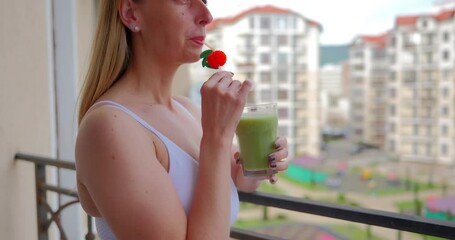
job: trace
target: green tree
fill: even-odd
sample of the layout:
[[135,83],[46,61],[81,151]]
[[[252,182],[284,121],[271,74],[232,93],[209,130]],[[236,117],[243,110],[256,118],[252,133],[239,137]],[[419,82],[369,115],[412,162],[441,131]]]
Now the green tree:
[[263,206],[263,215],[262,219],[265,221],[269,220],[268,208],[267,206]]

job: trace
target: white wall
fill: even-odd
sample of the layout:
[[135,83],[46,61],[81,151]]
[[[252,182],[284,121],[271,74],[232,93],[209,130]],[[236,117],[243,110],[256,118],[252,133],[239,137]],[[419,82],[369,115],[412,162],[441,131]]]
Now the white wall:
[[0,82],[0,227],[1,239],[15,240],[36,239],[37,234],[34,183],[34,169],[32,164],[21,162],[13,162],[15,152],[24,152],[47,156],[52,155],[51,116],[51,109],[49,97],[49,54],[46,17],[48,12],[47,1],[26,0],[18,1],[0,0],[0,7],[2,11],[0,18],[0,71],[2,75]]

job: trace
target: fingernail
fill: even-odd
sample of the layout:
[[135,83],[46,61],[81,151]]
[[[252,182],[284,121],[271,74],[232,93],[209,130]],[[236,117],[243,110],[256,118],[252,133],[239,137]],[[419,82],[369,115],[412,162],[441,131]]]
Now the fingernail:
[[236,160],[236,164],[239,164],[240,160],[240,156],[239,152],[236,152],[234,155],[234,159]]
[[277,182],[277,178],[274,174],[271,178],[270,176],[269,182],[272,184],[275,184]]
[[276,159],[274,155],[269,155],[268,158],[269,162],[275,161],[275,159]]
[[277,166],[276,162],[274,161],[273,160],[270,164],[271,169],[272,168],[276,168]]

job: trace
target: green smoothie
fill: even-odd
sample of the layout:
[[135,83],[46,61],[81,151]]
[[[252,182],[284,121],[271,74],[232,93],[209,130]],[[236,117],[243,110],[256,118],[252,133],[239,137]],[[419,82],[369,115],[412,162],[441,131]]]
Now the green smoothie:
[[246,176],[260,176],[269,175],[275,172],[269,168],[268,155],[276,150],[274,146],[274,143],[276,139],[278,120],[276,114],[258,113],[244,114],[243,115],[236,129],[236,133],[240,149],[240,153],[241,157],[244,174]]

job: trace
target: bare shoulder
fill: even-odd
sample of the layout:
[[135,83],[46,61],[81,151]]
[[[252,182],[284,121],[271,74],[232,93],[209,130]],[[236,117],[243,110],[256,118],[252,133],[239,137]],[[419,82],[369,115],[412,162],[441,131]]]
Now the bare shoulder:
[[195,116],[198,120],[199,118],[200,120],[201,114],[200,108],[193,103],[192,100],[187,97],[181,96],[174,96],[174,99],[184,106],[187,110],[191,112],[193,116]]
[[[86,116],[81,124],[76,145],[76,164],[78,180],[84,185],[91,199],[102,217],[104,217],[118,239],[178,239],[183,237],[186,231],[186,216],[175,189],[169,175],[157,159],[153,143],[145,129],[131,117],[119,109],[108,107],[101,107],[92,111]],[[176,222],[179,227],[172,227]]]
[[137,147],[142,149],[135,154],[141,155],[154,156],[155,152],[154,146],[144,130],[137,122],[121,110],[111,107],[100,107],[93,110],[86,115],[80,125],[76,141],[76,163],[78,180],[85,184],[90,184],[90,178],[97,174],[95,172],[103,169],[104,165],[115,166],[120,166],[124,164],[137,164],[133,162],[126,163],[118,162],[123,158],[128,158],[129,152]]

